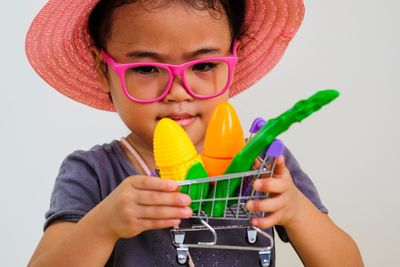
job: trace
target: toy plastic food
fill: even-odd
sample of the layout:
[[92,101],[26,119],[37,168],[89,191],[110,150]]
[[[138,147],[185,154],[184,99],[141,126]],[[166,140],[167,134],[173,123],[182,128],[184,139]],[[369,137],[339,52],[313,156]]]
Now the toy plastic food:
[[[194,200],[198,200],[202,198],[206,198],[208,193],[209,188],[209,184],[208,182],[206,183],[193,184],[190,186],[186,185],[181,187],[180,192],[190,195],[191,199]],[[209,177],[203,165],[199,162],[197,162],[190,168],[186,176],[186,180]],[[200,205],[199,202],[194,201],[190,205],[193,211],[194,212],[198,211]]]
[[[234,158],[225,173],[231,173],[249,171],[257,156],[280,134],[287,130],[293,123],[301,121],[324,106],[328,104],[339,96],[339,92],[335,90],[324,90],[316,93],[308,99],[302,100],[296,103],[293,107],[277,117],[269,120]],[[240,182],[240,179],[233,179],[230,184],[228,193],[228,182],[224,181],[218,182],[216,186],[210,191],[209,196],[213,196],[214,192],[212,191],[216,190],[216,198],[225,198],[234,195]],[[223,215],[227,201],[215,201],[212,216],[219,217]],[[205,208],[205,212],[210,215],[211,211],[211,203],[206,203]]]
[[[159,169],[161,178],[179,181],[186,179],[191,179],[207,177],[207,173],[205,170],[200,156],[197,152],[189,137],[181,126],[174,121],[168,118],[163,118],[158,123],[155,128],[153,144],[154,148],[154,153],[156,164]],[[203,191],[203,197],[205,197],[208,191],[209,186],[207,182],[206,186],[201,184],[191,187],[189,194],[192,199],[199,199]],[[185,191],[185,186],[181,191]]]
[[181,126],[174,121],[168,118],[162,118],[156,126],[154,134],[154,152],[156,165],[159,169],[161,178],[179,181],[184,180],[189,169],[197,162],[202,162],[200,155],[197,152],[189,137]]
[[227,102],[222,102],[214,110],[208,125],[205,137],[204,146],[204,150],[202,154],[202,158],[204,166],[209,176],[215,176],[224,174],[227,168],[235,155],[244,147],[245,143],[243,132],[237,115],[232,105]]

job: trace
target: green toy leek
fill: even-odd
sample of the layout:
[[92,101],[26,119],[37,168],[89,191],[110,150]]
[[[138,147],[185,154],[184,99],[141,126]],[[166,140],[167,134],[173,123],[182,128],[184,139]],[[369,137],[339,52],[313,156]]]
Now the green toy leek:
[[[335,90],[324,90],[316,93],[307,99],[297,102],[293,107],[277,117],[269,120],[246,145],[238,154],[236,154],[225,173],[231,173],[242,172],[250,170],[257,156],[268,147],[278,135],[286,131],[293,123],[301,121],[331,102],[339,96],[339,92]],[[234,196],[240,183],[240,178],[236,178],[231,181],[229,188],[228,187],[228,181],[219,181],[209,193],[208,197],[211,198],[214,194],[214,190],[216,190],[216,198],[226,198],[227,196],[232,197]],[[226,201],[215,201],[212,214],[211,215],[212,202],[205,203],[204,211],[213,217],[221,217],[224,213],[226,206]]]

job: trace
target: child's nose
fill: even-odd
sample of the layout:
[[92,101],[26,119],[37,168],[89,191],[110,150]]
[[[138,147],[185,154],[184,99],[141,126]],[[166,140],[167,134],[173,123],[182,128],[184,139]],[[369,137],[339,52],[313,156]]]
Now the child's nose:
[[175,102],[192,101],[193,97],[187,92],[183,84],[181,77],[177,74],[174,78],[173,82],[169,91],[165,98],[164,97],[163,102]]

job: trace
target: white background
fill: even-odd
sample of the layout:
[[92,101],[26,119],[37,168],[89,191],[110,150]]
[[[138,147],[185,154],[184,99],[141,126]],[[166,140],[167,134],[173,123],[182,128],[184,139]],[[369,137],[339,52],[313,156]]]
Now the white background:
[[[400,2],[395,0],[370,1],[366,0],[307,1],[305,20],[299,32],[279,65],[265,78],[248,91],[231,100],[238,112],[245,129],[249,127],[252,119],[259,116],[266,118],[274,117],[287,109],[298,100],[309,96],[317,90],[336,87],[341,93],[340,98],[302,123],[294,126],[281,137],[294,153],[307,173],[312,177],[334,221],[352,236],[360,247],[366,266],[399,266],[399,188],[400,144],[399,140],[400,90],[400,21],[399,16]],[[17,0],[3,2],[0,19],[1,47],[0,81],[1,97],[0,114],[1,118],[0,145],[1,186],[0,199],[1,210],[0,225],[0,266],[25,266],[42,234],[43,216],[49,205],[50,193],[62,159],[75,149],[88,149],[94,144],[107,142],[128,133],[115,114],[98,111],[70,101],[44,83],[31,69],[25,57],[24,48],[24,37],[31,20],[45,2],[44,0],[28,1]],[[278,266],[302,266],[289,245],[277,242]]]

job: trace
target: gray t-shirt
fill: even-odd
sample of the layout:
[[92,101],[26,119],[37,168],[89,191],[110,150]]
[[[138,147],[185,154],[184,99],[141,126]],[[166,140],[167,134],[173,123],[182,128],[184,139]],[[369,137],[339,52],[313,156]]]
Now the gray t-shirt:
[[[62,163],[52,194],[50,208],[46,214],[45,228],[55,220],[60,220],[76,222],[80,219],[105,198],[127,177],[137,174],[137,171],[123,153],[118,141],[114,141],[109,144],[98,145],[87,151],[76,151],[68,156]],[[172,242],[172,236],[169,229],[147,231],[133,238],[119,240],[116,244],[113,253],[105,266],[131,267],[139,265],[143,267],[154,266],[180,266],[176,260],[176,250]],[[191,256],[196,266],[259,266],[258,252],[230,250],[200,249],[190,249]],[[313,202],[315,206],[323,212],[328,212],[321,202],[315,187],[307,175],[300,169],[299,165],[289,151],[285,149],[284,154],[287,166],[298,188]],[[245,229],[241,230],[225,230],[218,234],[218,243],[239,246],[248,246]],[[200,241],[209,241],[210,237],[208,233],[201,231],[186,234],[185,243],[196,243]],[[210,220],[210,225],[227,224],[235,225],[241,222],[232,221]],[[274,227],[283,241],[288,241],[284,228],[278,226]],[[259,237],[253,246],[269,246],[268,242],[265,238]],[[189,219],[183,223],[199,223],[194,219]],[[273,252],[273,258],[271,266],[275,264],[275,256]],[[273,235],[272,228],[265,230]]]

